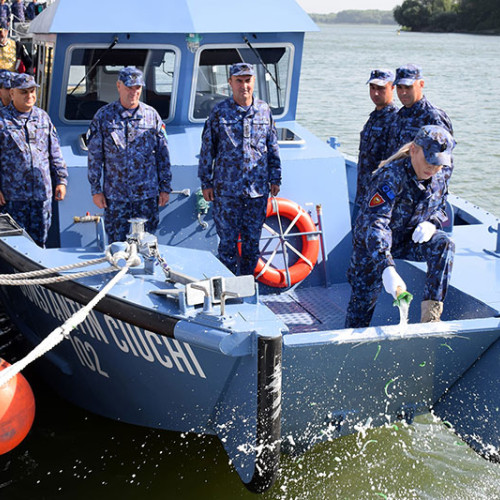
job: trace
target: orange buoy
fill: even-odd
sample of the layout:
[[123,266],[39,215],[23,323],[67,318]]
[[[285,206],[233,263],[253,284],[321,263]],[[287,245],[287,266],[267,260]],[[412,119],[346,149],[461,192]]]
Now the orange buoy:
[[[33,392],[26,378],[20,372],[0,387],[0,455],[8,452],[17,446],[26,436],[30,430],[34,420],[35,412],[35,402]],[[0,372],[10,366],[6,361],[0,358]]]

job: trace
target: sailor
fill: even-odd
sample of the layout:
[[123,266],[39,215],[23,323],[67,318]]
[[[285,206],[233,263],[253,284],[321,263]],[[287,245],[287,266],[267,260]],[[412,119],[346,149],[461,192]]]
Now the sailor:
[[0,109],[9,105],[11,101],[10,92],[11,85],[11,81],[15,74],[7,70],[0,69]]
[[88,176],[94,203],[100,208],[105,210],[105,227],[109,243],[116,241],[125,241],[130,228],[129,219],[138,217],[148,219],[144,227],[147,232],[154,233],[159,223],[159,207],[165,206],[168,201],[171,188],[171,170],[165,126],[156,110],[140,101],[142,89],[145,84],[142,71],[131,65],[122,69],[119,73],[117,84],[119,99],[99,109],[91,123],[88,135]]
[[47,113],[35,105],[38,86],[31,75],[19,74],[12,79],[10,91],[12,102],[0,112],[0,204],[28,233],[40,247],[45,245],[51,221],[51,207],[53,191],[55,200],[60,201],[65,198],[68,173],[61,151],[58,135]]
[[5,0],[0,0],[0,26],[5,27],[7,30],[10,23],[10,21],[11,13],[9,5],[7,4]]
[[394,155],[382,163],[372,177],[368,197],[364,199],[355,226],[353,240],[353,251],[347,275],[352,288],[352,295],[347,309],[346,328],[357,328],[369,326],[379,293],[383,285],[387,292],[396,298],[406,290],[406,285],[395,269],[395,259],[405,259],[427,263],[427,275],[423,296],[421,322],[436,321],[440,318],[451,272],[454,253],[454,244],[448,235],[441,230],[442,212],[446,197],[447,187],[443,168],[450,165],[455,141],[449,132],[441,126],[428,125],[421,128],[412,142],[404,146]]
[[229,84],[234,96],[225,100],[215,106],[205,124],[203,131],[198,173],[200,179],[204,200],[213,202],[213,216],[219,240],[218,255],[222,263],[234,273],[238,274],[237,244],[239,234],[241,238],[241,257],[239,267],[239,275],[253,274],[258,260],[260,234],[266,215],[267,200],[269,195],[276,196],[280,190],[281,176],[281,168],[276,130],[269,106],[263,101],[254,98],[255,72],[252,64],[242,63],[235,63],[230,68]]
[[14,23],[24,23],[25,21],[25,14],[24,1],[22,0],[15,0],[12,2],[11,9]]
[[43,5],[38,3],[37,0],[32,0],[26,7],[25,12],[25,16],[28,21],[30,21],[34,19],[37,15],[41,13],[43,9]]
[[[410,142],[415,136],[421,127],[425,125],[438,125],[445,128],[453,136],[453,130],[450,118],[443,110],[433,105],[428,101],[423,92],[425,84],[421,67],[413,63],[399,67],[396,71],[396,78],[394,82],[399,100],[403,105],[398,112],[389,132],[390,138],[385,154],[386,158],[393,154],[402,146]],[[452,175],[453,161],[450,165],[444,167],[447,180]]]
[[25,47],[20,41],[15,41],[12,39],[8,38],[8,31],[7,24],[0,24],[0,69],[6,69],[13,72],[23,73],[26,72],[31,72],[32,64],[32,60]]
[[394,72],[388,69],[376,69],[371,72],[368,82],[370,97],[375,105],[375,109],[371,113],[360,134],[360,140],[357,173],[357,188],[355,202],[355,211],[352,218],[353,222],[362,200],[369,186],[372,173],[385,158],[388,136],[388,131],[396,115],[398,108],[393,102]]

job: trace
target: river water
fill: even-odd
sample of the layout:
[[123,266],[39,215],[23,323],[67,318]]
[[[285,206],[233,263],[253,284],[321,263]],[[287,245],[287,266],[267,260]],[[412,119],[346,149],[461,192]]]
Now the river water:
[[[374,106],[369,98],[366,82],[371,70],[377,67],[395,68],[408,63],[419,64],[423,70],[425,84],[424,93],[431,103],[445,110],[452,120],[457,144],[455,151],[455,169],[450,185],[451,191],[472,201],[496,215],[500,216],[499,180],[500,149],[498,145],[500,137],[500,105],[498,97],[500,74],[500,37],[492,37],[460,34],[398,33],[395,26],[321,25],[321,31],[306,35],[306,42],[299,100],[298,119],[319,136],[325,139],[335,135],[340,141],[342,151],[356,155],[359,143],[359,132]],[[395,102],[400,105],[395,92]]]
[[[344,152],[356,155],[360,130],[372,107],[366,83],[370,70],[376,66],[395,67],[412,61],[424,67],[426,94],[430,101],[446,110],[452,119],[457,140],[456,165],[451,184],[452,190],[499,216],[500,210],[498,164],[499,160],[500,108],[497,89],[500,76],[500,38],[450,34],[398,34],[393,26],[321,26],[321,32],[307,34],[298,115],[305,125],[322,138],[337,136]],[[0,458],[0,500],[113,498],[130,499],[248,499],[256,497],[247,492],[230,466],[221,445],[216,438],[154,431],[107,420],[80,410],[60,400],[38,383],[28,369],[27,375],[37,394],[37,414],[35,424],[28,438],[16,450]],[[455,499],[459,500],[500,498],[500,465],[491,464],[476,455],[442,424],[429,415],[420,417],[410,426],[402,424],[336,440],[319,446],[300,457],[282,457],[281,477],[272,490],[263,495],[262,499]]]

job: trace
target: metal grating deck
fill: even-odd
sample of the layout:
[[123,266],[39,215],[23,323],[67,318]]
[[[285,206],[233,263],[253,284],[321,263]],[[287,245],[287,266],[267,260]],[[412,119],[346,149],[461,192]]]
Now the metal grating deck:
[[327,288],[321,287],[308,288],[288,291],[278,295],[271,295],[261,296],[261,300],[287,325],[292,333],[339,329],[344,327],[345,313],[350,296],[351,290],[349,283],[334,284]]

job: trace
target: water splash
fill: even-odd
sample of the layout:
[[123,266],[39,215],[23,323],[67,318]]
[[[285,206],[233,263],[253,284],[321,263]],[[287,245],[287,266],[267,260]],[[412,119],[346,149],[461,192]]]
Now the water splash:
[[408,325],[409,311],[410,303],[405,301],[401,301],[398,307],[400,316],[400,321],[399,325],[401,329],[401,333],[403,333],[408,330],[407,329]]

